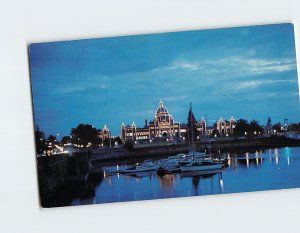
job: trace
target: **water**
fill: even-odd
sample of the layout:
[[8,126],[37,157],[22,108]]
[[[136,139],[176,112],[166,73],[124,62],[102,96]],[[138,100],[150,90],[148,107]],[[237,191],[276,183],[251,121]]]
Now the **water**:
[[95,184],[95,196],[87,198],[76,198],[71,201],[71,205],[76,205],[98,203],[103,203],[129,201],[181,197],[229,193],[268,190],[300,187],[300,147],[286,147],[284,148],[277,148],[237,154],[230,153],[229,167],[223,169],[219,172],[211,174],[201,175],[194,173],[184,173],[168,174],[161,177],[154,172],[148,172],[130,175],[117,174],[103,177],[101,181]]

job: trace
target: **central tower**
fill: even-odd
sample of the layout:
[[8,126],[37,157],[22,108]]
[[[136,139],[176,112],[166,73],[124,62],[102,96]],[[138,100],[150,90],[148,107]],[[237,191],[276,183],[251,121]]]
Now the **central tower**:
[[154,122],[156,134],[155,136],[158,137],[166,137],[171,138],[174,133],[174,124],[172,115],[170,115],[166,107],[165,108],[162,100],[160,100],[159,105],[155,113]]

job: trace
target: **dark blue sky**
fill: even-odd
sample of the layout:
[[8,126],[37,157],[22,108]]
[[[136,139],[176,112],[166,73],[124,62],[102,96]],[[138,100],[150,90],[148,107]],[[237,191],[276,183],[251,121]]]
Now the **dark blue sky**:
[[269,115],[274,123],[288,118],[290,122],[300,122],[300,108],[293,25],[289,24],[274,25],[169,33],[85,40],[30,44],[30,65],[35,122],[47,135],[52,134],[69,135],[70,129],[81,123],[87,123],[101,129],[105,123],[111,129],[113,135],[119,135],[121,123],[129,124],[133,122],[142,127],[145,119],[151,120],[161,98],[176,122],[186,122],[190,102],[192,102],[194,113],[197,119],[206,115],[210,126],[217,118],[244,118],[249,120],[256,119],[264,125]]

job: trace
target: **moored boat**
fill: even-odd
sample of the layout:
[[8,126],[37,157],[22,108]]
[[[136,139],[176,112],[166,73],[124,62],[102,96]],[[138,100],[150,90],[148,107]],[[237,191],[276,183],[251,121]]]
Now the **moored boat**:
[[137,164],[129,168],[125,169],[118,170],[118,173],[134,173],[141,172],[154,171],[158,169],[159,168],[159,164],[155,163],[151,161],[146,160],[141,164]]
[[223,164],[219,162],[215,162],[211,160],[206,160],[208,161],[193,161],[188,164],[184,165],[180,165],[180,168],[181,172],[198,171],[212,170],[217,169],[221,169],[223,166]]

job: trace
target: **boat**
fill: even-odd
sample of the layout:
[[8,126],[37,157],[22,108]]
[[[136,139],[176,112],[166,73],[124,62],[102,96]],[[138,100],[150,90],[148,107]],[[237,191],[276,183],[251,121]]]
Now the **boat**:
[[213,170],[217,169],[221,169],[223,168],[223,164],[220,162],[215,162],[211,160],[204,160],[202,161],[193,161],[188,164],[180,164],[180,168],[181,172],[199,171]]
[[[182,165],[186,165],[191,163],[192,162],[202,162],[211,158],[208,158],[206,152],[200,152],[196,151],[196,146],[194,140],[194,131],[193,122],[191,119],[191,124],[190,128],[191,132],[191,141],[190,138],[188,139],[189,145],[189,150],[188,154],[179,154],[173,158],[170,158],[170,162],[175,160],[176,161],[178,165],[176,166]],[[192,104],[190,104],[190,112],[192,112]],[[177,161],[176,159],[177,157]]]
[[129,168],[123,169],[118,170],[118,173],[135,173],[140,172],[155,171],[159,168],[159,164],[153,162],[148,160],[146,160],[141,164],[137,164]]

